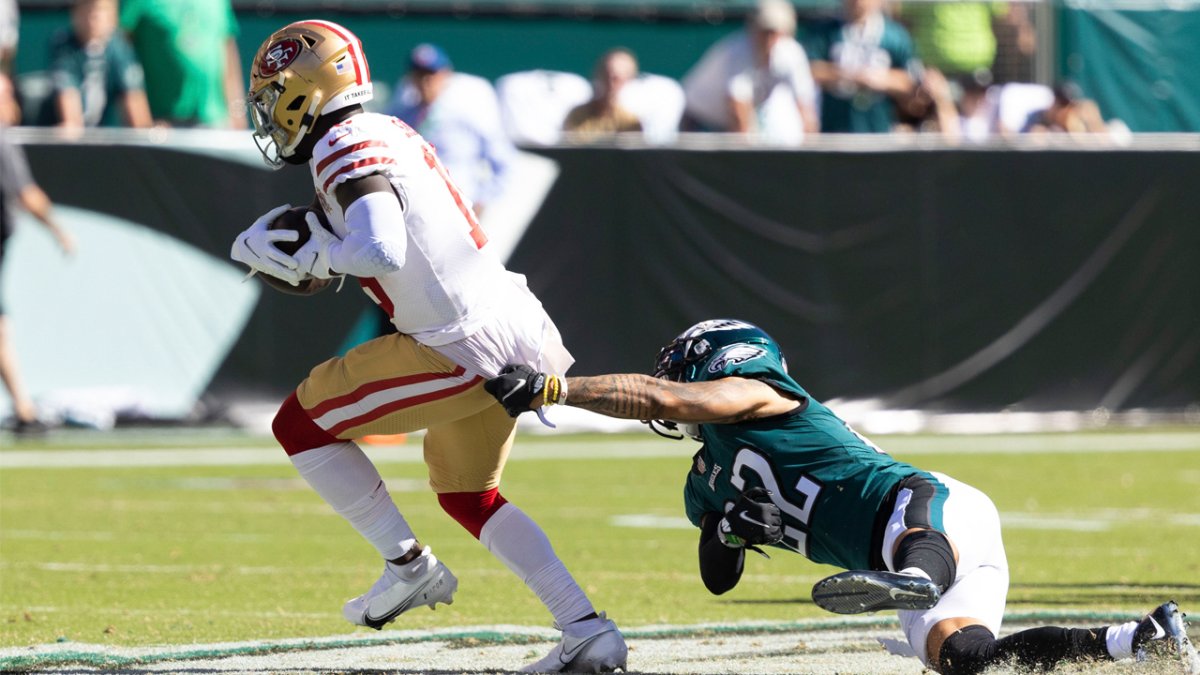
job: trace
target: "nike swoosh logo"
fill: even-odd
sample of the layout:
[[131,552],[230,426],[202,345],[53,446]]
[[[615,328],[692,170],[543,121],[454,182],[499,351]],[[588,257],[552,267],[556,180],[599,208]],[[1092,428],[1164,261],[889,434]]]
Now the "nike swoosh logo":
[[888,590],[892,600],[913,599],[921,599],[926,598],[924,594],[917,593],[906,591],[899,589],[893,588]]
[[748,516],[746,512],[743,511],[739,513],[739,517],[743,520],[752,524],[762,527],[768,527],[766,523],[756,520]]
[[564,664],[568,664],[575,659],[585,646],[596,636],[594,635],[590,638],[579,642],[570,650],[564,648],[560,657],[560,661]]
[[349,134],[349,132],[345,132],[333,138],[329,139],[328,144],[331,147],[335,145],[336,143]]
[[383,624],[393,619],[417,604],[424,604],[428,599],[434,589],[440,587],[442,581],[440,579],[431,586],[424,589],[416,595],[411,596],[401,603],[382,615],[378,617],[371,616],[369,608],[364,613],[364,622],[370,627],[375,627],[371,624]]
[[263,257],[252,249],[250,245],[250,238],[248,234],[243,240],[244,248],[253,254],[257,258],[261,259]]
[[502,401],[505,401],[511,396],[527,386],[527,380],[522,378],[516,381],[516,386],[501,398]]

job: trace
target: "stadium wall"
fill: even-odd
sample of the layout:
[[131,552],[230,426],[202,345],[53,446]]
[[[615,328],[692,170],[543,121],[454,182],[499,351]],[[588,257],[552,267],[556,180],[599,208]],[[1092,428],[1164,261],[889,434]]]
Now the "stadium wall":
[[[951,410],[1180,409],[1200,403],[1200,230],[1195,223],[1194,186],[1200,184],[1199,139],[1189,137],[1191,150],[1086,149],[1070,150],[833,149],[826,144],[805,151],[588,148],[549,148],[538,151],[558,164],[560,174],[510,258],[554,316],[578,360],[575,372],[647,371],[659,346],[696,320],[729,315],[757,322],[780,339],[799,380],[821,398],[877,399],[889,407]],[[277,203],[308,203],[311,193],[305,171],[266,172],[245,155],[202,140],[193,151],[171,143],[152,145],[37,143],[25,145],[35,174],[58,205],[110,216],[167,235],[234,273],[227,246],[237,232]],[[369,335],[373,309],[352,285],[340,292],[299,299],[263,289],[238,336],[213,356],[205,393],[218,399],[255,393],[278,396],[292,389],[311,366]],[[137,332],[93,312],[85,330],[61,330],[35,317],[60,311],[37,301],[45,289],[13,277],[10,264],[3,287],[10,305],[31,308],[13,319],[25,336],[20,346],[59,360],[104,335],[162,348],[152,328]],[[128,303],[132,288],[170,293],[173,271],[134,260],[91,282],[110,290],[94,303]],[[190,303],[234,302],[223,285],[199,280],[163,306],[159,322],[170,325]],[[198,350],[183,341],[170,347],[184,360]],[[102,238],[80,257],[106,255]],[[196,340],[207,340],[202,325],[188,332]],[[36,391],[38,371],[27,376]]]

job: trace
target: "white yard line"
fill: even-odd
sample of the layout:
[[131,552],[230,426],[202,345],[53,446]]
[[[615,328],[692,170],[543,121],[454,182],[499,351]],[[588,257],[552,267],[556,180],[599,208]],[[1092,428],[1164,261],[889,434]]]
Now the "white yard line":
[[[875,437],[876,443],[889,452],[901,456],[949,453],[964,454],[1074,454],[1146,451],[1200,453],[1200,431],[1139,433],[1131,432],[1104,433],[910,436],[900,435]],[[290,463],[284,452],[276,448],[247,447],[243,448],[191,448],[71,450],[26,450],[0,449],[0,469],[38,468],[172,467],[285,465]],[[560,444],[541,439],[524,444],[518,441],[509,461],[553,459],[575,460],[689,457],[698,449],[694,442],[621,437],[608,441],[574,441],[567,438]],[[419,445],[367,447],[367,451],[378,463],[418,463],[423,462]]]
[[[544,628],[501,625],[351,634],[324,638],[172,646],[124,647],[69,642],[25,647],[0,648],[0,668],[35,668],[40,672],[98,673],[119,668],[121,673],[203,672],[208,673],[360,673],[384,671],[402,673],[511,671],[542,656],[558,638],[554,631]],[[629,663],[631,673],[922,673],[922,666],[915,658],[889,655],[882,647],[882,643],[903,644],[894,616],[808,620],[782,624],[766,622],[669,626],[622,627],[630,646]],[[1124,620],[1126,615],[1077,612],[1007,614],[1006,633],[1034,622],[1073,625]],[[1137,663],[1139,675],[1179,672],[1179,662]],[[1064,672],[1127,673],[1127,668],[1113,664],[1090,664],[1085,670],[1066,668]]]

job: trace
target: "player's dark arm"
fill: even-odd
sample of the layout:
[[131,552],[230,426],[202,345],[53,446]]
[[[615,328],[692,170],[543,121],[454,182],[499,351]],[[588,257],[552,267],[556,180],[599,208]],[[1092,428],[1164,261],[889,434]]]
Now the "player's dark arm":
[[330,268],[334,272],[360,277],[377,277],[399,270],[405,263],[407,242],[403,207],[390,181],[383,174],[373,174],[346,181],[336,188],[335,195],[342,209],[348,233],[344,239],[331,245]]
[[707,382],[683,383],[669,381],[638,374],[616,374],[590,377],[567,377],[567,405],[585,409],[613,417],[642,420],[653,419],[667,419],[679,422],[718,423],[732,423],[780,414],[792,410],[798,404],[764,382],[740,377],[729,377]]
[[744,567],[745,548],[731,548],[721,542],[717,532],[721,515],[716,513],[706,513],[702,519],[701,534],[699,544],[699,564],[702,581],[710,592],[715,595],[720,595],[734,588],[740,580]]
[[349,180],[339,185],[336,189],[336,197],[344,212],[353,203],[363,196],[376,192],[394,193],[393,187],[389,180],[382,174],[374,174],[363,177]]

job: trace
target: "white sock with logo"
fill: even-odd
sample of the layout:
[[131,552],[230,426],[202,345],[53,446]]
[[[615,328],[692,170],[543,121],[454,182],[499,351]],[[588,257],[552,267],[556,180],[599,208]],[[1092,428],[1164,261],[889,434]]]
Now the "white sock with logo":
[[377,469],[366,455],[355,443],[347,441],[311,449],[291,456],[291,461],[300,474],[319,495],[340,515],[344,518],[388,560],[400,558],[416,544],[416,536],[393,502]]
[[1139,625],[1139,621],[1132,621],[1121,624],[1109,626],[1106,633],[1106,644],[1109,654],[1115,659],[1131,658],[1133,654],[1132,645],[1135,632]]
[[570,623],[595,612],[591,603],[554,551],[548,539],[540,527],[514,504],[506,503],[484,524],[479,537],[481,543],[525,583],[549,610],[560,627],[565,627]]

